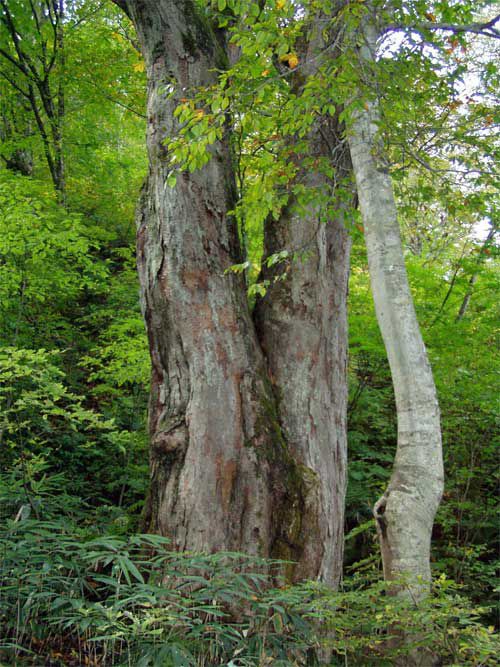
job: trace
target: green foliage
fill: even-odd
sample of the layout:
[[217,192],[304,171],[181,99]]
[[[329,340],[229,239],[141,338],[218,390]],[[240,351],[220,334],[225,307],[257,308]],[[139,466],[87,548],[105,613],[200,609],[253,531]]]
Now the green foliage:
[[[2,119],[10,121],[6,132],[0,124],[0,153],[6,160],[18,148],[29,148],[36,178],[30,179],[0,168],[0,346],[2,350],[1,400],[4,409],[0,461],[21,477],[39,461],[48,474],[64,472],[67,486],[94,506],[102,504],[105,513],[123,515],[122,506],[127,505],[133,522],[143,502],[147,477],[145,416],[149,369],[146,337],[140,312],[133,254],[135,200],[145,171],[144,123],[145,71],[129,20],[111,3],[75,0],[64,4],[64,78],[59,67],[61,52],[50,70],[49,84],[53,92],[61,85],[65,104],[63,149],[66,173],[66,206],[57,202],[45,165],[42,142],[22,96],[2,77]],[[43,48],[34,13],[42,11],[38,4],[16,3],[15,18],[24,34],[33,34],[28,55],[43,65],[44,49],[52,50],[53,31]],[[0,11],[1,30],[5,30],[6,9]],[[41,30],[53,30],[47,15]],[[38,471],[31,476],[36,484],[45,473]],[[23,135],[25,126],[31,128],[28,138]],[[19,75],[22,90],[27,80]]]
[[[389,585],[381,582],[361,587],[356,577],[346,582],[347,591],[335,594],[327,591],[313,600],[312,607],[314,611],[308,614],[308,618],[317,617],[326,628],[331,628],[332,634],[324,643],[334,651],[333,665],[390,666],[415,649],[428,649],[429,653],[439,657],[441,665],[468,665],[472,666],[496,664],[499,642],[493,627],[485,627],[479,620],[486,610],[482,608],[475,608],[462,596],[454,583],[443,576],[435,582],[432,594],[425,600],[416,605],[410,600],[392,595]],[[404,632],[405,642],[400,641]]]
[[[0,626],[2,633],[0,652],[4,664],[39,664],[40,659],[50,659],[54,664],[139,665],[177,666],[214,665],[251,666],[328,664],[318,659],[318,648],[332,653],[332,665],[390,665],[394,659],[418,645],[432,648],[445,665],[494,665],[498,649],[498,639],[478,621],[484,610],[472,607],[443,576],[437,583],[433,597],[415,607],[412,603],[389,595],[385,584],[362,585],[354,578],[346,591],[337,594],[314,583],[276,588],[266,572],[279,570],[280,562],[267,562],[240,554],[220,553],[212,555],[170,552],[167,539],[151,535],[96,534],[94,526],[71,519],[60,505],[54,490],[60,479],[47,477],[37,491],[47,504],[60,511],[44,522],[28,518],[20,511],[3,523],[0,532],[3,579],[1,591]],[[0,475],[0,507],[4,513],[16,494],[9,496],[5,478]],[[412,630],[413,644],[397,642],[399,627]]]
[[91,346],[89,355],[81,360],[82,367],[91,370],[89,380],[96,383],[91,390],[97,395],[111,394],[115,397],[123,393],[125,388],[145,394],[149,386],[150,363],[144,324],[137,297],[138,288],[134,249],[129,246],[117,248],[113,251],[109,263],[112,268],[111,274],[107,284],[109,292],[106,303],[90,309],[86,317],[86,325],[93,329],[100,332],[98,345]]
[[68,319],[75,316],[75,303],[84,296],[101,291],[108,274],[105,264],[95,260],[99,242],[92,238],[92,232],[79,215],[67,212],[57,204],[51,190],[46,184],[0,171],[0,298],[0,341],[4,344],[48,346],[67,340]]
[[[320,171],[338,188],[339,182],[329,163],[312,159],[307,137],[315,123],[333,118],[346,123],[359,95],[379,95],[383,118],[380,129],[397,195],[410,282],[432,362],[441,405],[447,489],[436,520],[433,556],[437,583],[433,596],[417,608],[394,597],[376,580],[379,558],[371,507],[387,483],[396,443],[395,407],[388,365],[373,311],[358,213],[348,214],[353,247],[350,305],[349,487],[347,500],[346,579],[338,595],[313,584],[278,589],[263,573],[269,568],[261,561],[234,554],[201,555],[172,553],[163,538],[133,534],[148,478],[145,421],[150,362],[139,303],[133,249],[135,201],[145,172],[145,71],[130,22],[110,3],[76,0],[65,3],[63,68],[59,53],[49,75],[52,92],[63,85],[65,100],[63,147],[67,183],[65,207],[57,203],[45,164],[43,142],[24,97],[10,82],[27,84],[14,64],[0,60],[0,155],[6,165],[19,150],[33,162],[33,179],[0,168],[0,568],[0,660],[1,664],[204,665],[313,665],[318,646],[332,650],[332,665],[390,665],[403,648],[390,638],[403,628],[442,656],[443,665],[494,665],[499,651],[495,636],[480,620],[496,622],[494,582],[498,539],[497,518],[498,461],[495,448],[497,387],[495,338],[498,267],[494,234],[487,244],[475,236],[499,216],[495,175],[498,71],[492,47],[477,44],[466,35],[434,30],[429,24],[439,22],[465,24],[488,8],[489,2],[394,2],[390,22],[399,25],[397,40],[386,34],[370,91],[361,79],[355,43],[336,50],[337,37],[358,24],[369,3],[346,2],[332,15],[330,3],[234,0],[204,1],[204,9],[224,30],[240,57],[209,90],[169,90],[177,102],[178,133],[168,139],[172,187],[179,169],[202,169],[228,131],[234,152],[239,198],[235,211],[247,257],[232,270],[247,275],[250,298],[264,295],[269,283],[259,282],[264,224],[288,206],[314,212],[324,225],[337,210],[328,193],[314,191],[299,181],[303,172]],[[11,1],[28,56],[40,67],[44,49],[54,49],[54,34],[46,21],[37,32],[29,2]],[[302,59],[302,44],[318,11],[333,16],[323,22],[325,46],[310,64]],[[294,248],[284,248],[265,260],[269,266],[292,259]],[[0,11],[0,46],[16,57]],[[471,297],[463,318],[456,318],[467,294]]]
[[[83,399],[68,390],[64,373],[57,364],[58,354],[54,352],[28,350],[16,348],[0,348],[0,460],[3,468],[22,472],[24,486],[34,494],[37,483],[47,472],[63,474],[72,487],[72,493],[88,499],[93,504],[124,494],[131,488],[141,494],[145,487],[134,479],[130,484],[126,481],[142,451],[142,442],[137,442],[133,432],[121,431],[109,420],[83,406]],[[122,468],[119,475],[116,470],[117,465]]]
[[67,101],[67,112],[65,122],[68,203],[72,208],[85,214],[96,227],[107,248],[126,247],[133,241],[135,229],[134,215],[137,198],[147,167],[144,141],[145,121],[145,68],[132,25],[122,12],[110,2],[103,3],[92,0],[86,0],[75,5],[66,33],[65,50],[66,63],[65,86]]
[[113,535],[93,537],[88,528],[80,528],[64,519],[42,522],[24,519],[6,522],[0,537],[4,573],[0,625],[2,629],[4,659],[15,655],[38,661],[36,656],[51,655],[63,663],[91,658],[97,664],[184,665],[215,664],[253,665],[260,664],[265,654],[283,666],[294,649],[299,656],[311,643],[307,635],[308,625],[293,613],[293,605],[298,605],[300,597],[269,589],[268,579],[261,573],[266,563],[238,554],[181,554],[167,550],[168,540],[157,536],[136,534],[126,538]]

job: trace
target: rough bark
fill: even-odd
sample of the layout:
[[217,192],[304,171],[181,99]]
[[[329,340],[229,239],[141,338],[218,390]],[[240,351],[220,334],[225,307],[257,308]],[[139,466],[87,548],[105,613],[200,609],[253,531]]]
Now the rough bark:
[[[229,549],[293,559],[300,563],[291,577],[320,575],[328,549],[341,553],[341,548],[330,544],[342,536],[318,525],[325,519],[317,514],[317,504],[309,502],[311,490],[318,487],[317,474],[306,457],[295,458],[280,424],[276,397],[248,309],[244,280],[232,274],[224,274],[227,268],[241,260],[236,223],[228,212],[234,207],[236,195],[232,161],[227,140],[216,142],[211,160],[204,168],[192,174],[182,173],[173,188],[166,185],[169,167],[164,140],[178,129],[172,112],[185,93],[215,81],[214,67],[224,67],[225,54],[209,25],[190,0],[126,0],[126,10],[136,27],[146,61],[148,77],[148,145],[150,168],[138,210],[138,261],[142,298],[152,357],[152,385],[150,405],[151,483],[145,528],[170,536],[178,549],[207,550]],[[306,325],[303,332],[304,366],[323,361],[323,352],[313,325]],[[335,237],[322,230],[322,247],[332,258]],[[328,399],[319,387],[307,401]],[[329,536],[331,543],[317,546],[318,534]],[[318,326],[327,327],[330,319],[320,315]],[[311,341],[305,349],[307,336],[313,336],[314,353],[310,355]],[[171,82],[176,87],[173,97],[165,91]],[[311,408],[310,430],[314,430],[315,411]],[[315,548],[321,556],[310,561],[309,555]],[[325,375],[336,368],[322,370],[322,383],[326,383]],[[344,428],[333,420],[328,423],[336,428]]]
[[[151,458],[151,486],[145,527],[170,536],[178,549],[232,549],[295,560],[299,564],[288,572],[290,578],[317,577],[336,584],[341,571],[345,454],[345,304],[349,239],[339,219],[329,225],[313,225],[289,213],[267,234],[266,252],[308,242],[309,258],[292,267],[284,290],[273,290],[258,316],[260,335],[268,357],[263,354],[248,308],[243,279],[224,270],[242,260],[236,225],[229,213],[235,202],[233,166],[227,140],[216,143],[210,163],[195,174],[182,174],[173,188],[167,187],[168,163],[164,140],[177,130],[173,112],[179,98],[200,86],[215,82],[214,68],[225,66],[225,54],[205,18],[199,15],[191,1],[121,0],[117,2],[135,23],[148,71],[148,147],[151,167],[138,210],[138,262],[144,311],[153,365],[150,410]],[[167,98],[166,87],[173,82],[176,92]],[[300,377],[300,387],[292,388]]]
[[237,231],[228,211],[234,206],[235,194],[228,147],[220,141],[208,166],[192,175],[182,174],[173,188],[167,187],[168,164],[164,141],[176,130],[173,113],[177,100],[167,97],[165,89],[173,79],[179,90],[193,90],[214,80],[213,67],[223,64],[210,27],[198,16],[192,2],[127,2],[142,45],[148,72],[148,144],[150,168],[139,209],[138,234],[138,265],[153,368],[150,410],[151,456],[150,529],[170,536],[179,549],[241,549],[269,554],[272,546],[271,510],[274,500],[267,454],[275,445],[267,428],[266,401],[272,402],[266,385],[264,365],[252,334],[239,280],[224,273],[238,258]]
[[[386,491],[374,508],[381,548],[385,579],[390,580],[401,577],[408,578],[408,590],[415,599],[427,594],[430,580],[430,543],[434,517],[441,498],[443,486],[443,468],[439,411],[434,382],[415,312],[406,272],[391,178],[384,163],[383,150],[377,139],[379,110],[376,99],[369,99],[354,112],[349,132],[349,142],[365,233],[370,276],[376,313],[389,360],[395,393],[398,423],[398,445],[391,479]],[[360,54],[367,71],[375,61],[377,34],[374,24],[367,20],[363,30],[365,42]]]
[[349,241],[341,216],[326,223],[320,223],[312,216],[304,218],[293,212],[293,203],[280,220],[269,226],[265,236],[266,250],[269,255],[284,249],[298,247],[294,245],[302,238],[303,258],[290,260],[286,268],[286,278],[272,284],[257,310],[257,327],[272,375],[279,406],[280,422],[294,457],[313,472],[307,498],[316,524],[303,527],[316,535],[316,539],[308,539],[307,568],[314,562],[321,579],[331,584],[338,584],[342,569],[344,509],[346,474],[346,391],[347,333],[346,308]]
[[[320,579],[336,587],[342,575],[344,511],[347,456],[346,425],[347,403],[347,315],[346,310],[350,247],[350,239],[344,223],[343,206],[338,200],[336,189],[345,188],[344,179],[351,173],[347,146],[342,144],[342,134],[337,119],[322,116],[313,126],[308,137],[308,158],[318,163],[323,159],[335,167],[336,185],[318,170],[301,169],[295,180],[319,195],[323,204],[311,205],[306,212],[299,210],[293,196],[278,221],[270,220],[265,225],[265,255],[269,256],[285,249],[289,251],[289,260],[263,273],[272,282],[266,295],[257,305],[256,319],[259,336],[268,361],[279,402],[280,422],[294,458],[313,472],[306,500],[316,524],[303,527],[317,536],[307,541],[304,576],[313,563]],[[318,55],[323,47],[322,19],[317,17],[300,57],[303,66],[293,85],[298,94],[306,76],[316,74]],[[328,209],[338,209],[334,218],[325,218],[324,201],[329,201]],[[272,281],[280,274],[286,278]]]

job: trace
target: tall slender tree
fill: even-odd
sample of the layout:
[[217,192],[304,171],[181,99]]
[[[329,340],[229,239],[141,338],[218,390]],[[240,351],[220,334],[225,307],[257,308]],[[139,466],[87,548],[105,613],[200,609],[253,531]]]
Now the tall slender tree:
[[0,75],[25,101],[33,116],[34,123],[41,138],[48,168],[56,191],[61,201],[64,199],[65,185],[65,175],[63,145],[64,97],[63,73],[64,53],[64,0],[30,0],[30,2],[0,0]]
[[[469,32],[490,37],[500,37],[496,27],[499,16],[481,23],[472,21],[473,6],[466,3],[457,6],[455,18],[467,18],[470,23],[441,22],[431,12],[416,20],[408,17],[400,23],[394,19],[397,2],[367,2],[353,24],[357,28],[349,30],[350,50],[356,63],[358,94],[351,102],[351,121],[348,130],[348,139],[364,228],[372,290],[377,318],[385,345],[391,370],[397,409],[398,429],[397,451],[389,486],[374,508],[386,580],[406,578],[407,586],[402,589],[416,600],[428,594],[431,577],[430,560],[431,537],[434,519],[443,491],[443,469],[440,418],[434,380],[419,327],[406,272],[393,185],[388,167],[390,162],[381,135],[383,125],[380,107],[378,74],[381,66],[377,58],[378,40],[384,32],[394,29],[417,31],[424,47],[432,44],[434,34],[441,31],[452,35],[446,42],[454,48],[460,44],[456,36]],[[428,664],[429,655],[415,655],[415,664]]]
[[[371,282],[376,314],[388,356],[394,386],[398,420],[398,448],[389,486],[374,508],[381,548],[385,579],[409,578],[409,591],[417,598],[427,592],[430,581],[430,543],[434,517],[443,492],[443,469],[439,410],[434,382],[415,312],[407,277],[392,184],[378,137],[380,114],[376,96],[371,95],[352,112],[352,121],[348,131],[350,149],[364,227]],[[360,62],[364,64],[367,72],[373,72],[378,37],[376,16],[372,7],[363,18],[358,36],[360,43]]]

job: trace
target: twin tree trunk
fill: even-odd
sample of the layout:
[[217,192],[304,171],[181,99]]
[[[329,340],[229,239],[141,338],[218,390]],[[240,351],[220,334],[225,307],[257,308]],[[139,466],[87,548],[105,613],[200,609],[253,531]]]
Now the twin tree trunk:
[[[176,548],[195,550],[233,550],[296,561],[289,578],[319,578],[334,586],[341,576],[346,455],[346,307],[349,243],[341,218],[319,225],[313,216],[300,220],[290,211],[266,233],[266,252],[302,247],[308,237],[307,254],[300,263],[290,263],[287,280],[274,286],[257,309],[257,330],[248,306],[243,279],[225,271],[242,260],[236,223],[230,212],[235,206],[236,190],[228,139],[214,144],[210,162],[195,174],[181,173],[174,188],[167,185],[168,165],[164,139],[178,131],[173,112],[180,98],[199,87],[215,83],[215,70],[226,66],[225,48],[192,0],[114,0],[131,16],[142,46],[148,74],[148,145],[150,168],[139,206],[137,250],[142,299],[152,358],[152,384],[150,405],[151,485],[145,528],[171,537]],[[170,98],[165,91],[173,82],[177,92]]]
[[[150,168],[138,211],[138,266],[152,361],[152,385],[150,406],[151,484],[145,527],[171,537],[176,548],[195,550],[235,550],[297,561],[290,578],[319,578],[334,586],[341,576],[346,447],[346,302],[349,244],[339,205],[336,217],[324,225],[313,208],[300,217],[291,202],[280,220],[265,227],[265,253],[305,248],[305,257],[288,265],[286,280],[274,283],[255,311],[256,328],[247,301],[243,279],[225,271],[242,260],[236,224],[231,214],[236,197],[233,162],[227,138],[213,145],[211,162],[195,174],[181,173],[174,188],[167,185],[169,166],[164,141],[178,130],[173,113],[180,97],[215,83],[215,71],[226,66],[225,47],[191,0],[114,0],[131,16],[141,42],[148,73],[148,144]],[[409,576],[412,595],[425,594],[430,576],[430,541],[434,515],[442,493],[443,476],[439,416],[435,387],[415,315],[405,270],[392,186],[377,144],[378,103],[369,101],[353,115],[348,144],[364,221],[375,306],[393,375],[398,417],[398,448],[391,483],[375,509],[386,578]],[[319,119],[310,134],[311,154],[319,159],[331,156],[331,145],[338,145],[338,129],[332,119]],[[363,68],[374,61],[377,33],[368,21],[364,27]],[[322,189],[336,199],[330,183],[319,174],[298,174],[306,186]],[[335,165],[340,175],[351,167],[344,156]],[[174,84],[174,96],[165,92]]]

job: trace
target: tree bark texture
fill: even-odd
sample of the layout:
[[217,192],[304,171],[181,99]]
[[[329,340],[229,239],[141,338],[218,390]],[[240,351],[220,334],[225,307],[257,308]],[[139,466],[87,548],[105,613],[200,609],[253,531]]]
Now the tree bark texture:
[[[188,92],[215,82],[215,68],[224,68],[226,55],[205,17],[199,14],[191,0],[128,0],[117,2],[128,13],[136,27],[146,62],[148,77],[148,145],[150,168],[138,211],[138,262],[142,299],[152,358],[152,384],[150,404],[151,484],[145,527],[171,537],[176,548],[195,550],[233,550],[294,560],[298,564],[288,572],[290,578],[319,577],[336,584],[341,572],[344,479],[345,471],[345,315],[347,238],[338,224],[315,231],[313,259],[305,265],[306,278],[294,278],[286,288],[293,299],[276,294],[288,321],[281,332],[279,317],[263,313],[259,318],[260,343],[249,311],[243,278],[224,271],[241,260],[237,226],[229,212],[234,208],[236,191],[228,139],[214,144],[210,162],[197,172],[180,174],[174,187],[167,186],[168,164],[164,140],[178,130],[172,111]],[[291,392],[290,368],[298,362],[304,375],[297,392]],[[297,242],[298,220],[289,224],[292,245]],[[338,296],[329,292],[333,283],[340,285]],[[170,97],[165,90],[173,83],[176,92]],[[274,380],[283,377],[284,392]],[[309,451],[308,438],[315,443]]]
[[[256,306],[257,329],[270,369],[278,401],[278,409],[284,434],[294,458],[314,473],[317,483],[312,487],[307,499],[315,519],[316,542],[310,542],[306,562],[309,568],[313,562],[323,581],[338,583],[343,555],[343,535],[347,458],[347,313],[346,309],[350,250],[350,238],[345,225],[343,205],[338,195],[351,171],[348,149],[342,142],[342,130],[336,118],[322,116],[315,122],[308,136],[308,162],[319,163],[322,159],[335,168],[335,183],[320,172],[301,167],[295,181],[319,195],[319,204],[311,204],[304,213],[292,195],[279,220],[268,220],[264,230],[265,257],[286,249],[290,252],[287,262],[263,271],[271,283],[265,296]],[[293,85],[298,95],[307,75],[317,74],[318,55],[324,46],[322,35],[322,16],[313,19],[308,42],[299,56],[303,66]],[[336,216],[325,220],[325,202],[331,210],[335,201]],[[302,577],[309,576],[305,569]]]
[[[370,99],[354,111],[349,133],[349,144],[364,226],[371,283],[376,313],[390,364],[395,394],[398,423],[397,451],[390,483],[374,509],[381,547],[385,579],[390,580],[405,576],[409,581],[407,590],[415,598],[426,595],[431,577],[430,566],[430,543],[434,517],[443,491],[443,469],[439,410],[433,378],[415,312],[406,272],[392,183],[377,136],[380,116],[377,100]],[[360,54],[366,69],[370,70],[375,62],[377,34],[374,24],[367,21],[363,30],[365,43]]]

